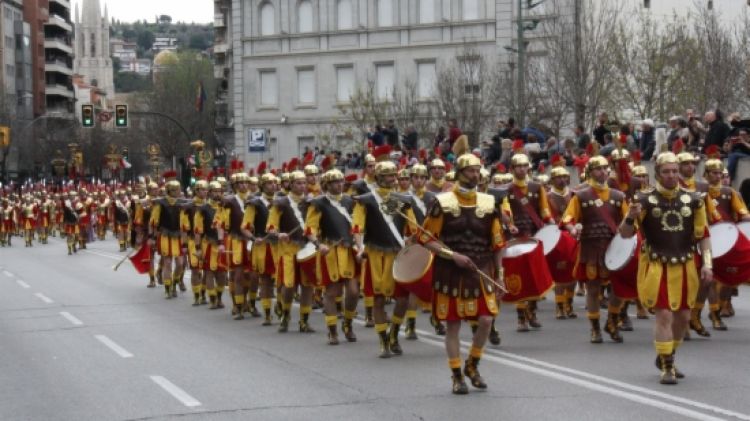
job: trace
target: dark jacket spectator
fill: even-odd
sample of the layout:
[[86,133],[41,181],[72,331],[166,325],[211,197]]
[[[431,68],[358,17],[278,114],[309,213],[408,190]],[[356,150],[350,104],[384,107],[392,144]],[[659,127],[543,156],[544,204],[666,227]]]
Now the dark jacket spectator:
[[382,130],[382,132],[385,138],[386,143],[395,149],[399,144],[399,132],[394,123],[393,120],[389,120],[387,127]]
[[652,120],[648,119],[642,123],[642,129],[640,139],[640,143],[639,148],[641,152],[643,161],[647,161],[650,160],[654,153],[655,149],[655,131]]
[[585,151],[587,147],[591,142],[591,138],[585,131],[584,126],[580,125],[575,128],[576,142],[576,148],[580,151]]
[[375,128],[370,131],[367,135],[368,141],[369,139],[372,143],[374,147],[382,146],[383,145],[385,141],[383,135],[381,131],[382,130],[380,126],[376,126]]
[[418,134],[416,130],[413,126],[409,126],[405,131],[405,134],[402,141],[404,150],[405,149],[408,151],[416,151],[418,148]]
[[606,127],[608,120],[608,114],[603,112],[599,115],[596,127],[593,131],[594,138],[601,146],[605,146],[605,141],[604,137],[605,135],[611,131]]
[[730,127],[724,122],[713,112],[706,113],[705,120],[708,125],[708,130],[705,139],[704,148],[713,145],[717,145],[721,151],[723,148],[724,143],[728,137],[730,132]]
[[441,126],[441,127],[438,128],[438,131],[435,136],[433,140],[433,150],[439,147],[442,142],[446,140],[445,128]]

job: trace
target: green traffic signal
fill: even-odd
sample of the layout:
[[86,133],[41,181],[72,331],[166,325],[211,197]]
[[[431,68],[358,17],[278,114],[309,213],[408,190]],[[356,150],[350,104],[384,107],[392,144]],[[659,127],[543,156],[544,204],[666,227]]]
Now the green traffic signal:
[[119,128],[124,128],[128,127],[128,106],[123,104],[119,104],[121,105],[116,105],[115,110],[115,126]]
[[94,118],[94,109],[93,105],[89,104],[83,104],[81,110],[81,123],[84,128],[90,128],[94,127],[95,123]]

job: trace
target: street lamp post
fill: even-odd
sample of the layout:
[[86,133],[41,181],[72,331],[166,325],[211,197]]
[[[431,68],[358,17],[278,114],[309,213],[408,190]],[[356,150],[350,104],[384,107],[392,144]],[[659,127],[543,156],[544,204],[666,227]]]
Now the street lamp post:
[[518,123],[520,128],[525,127],[525,87],[524,76],[525,43],[523,38],[524,34],[523,13],[523,0],[518,0],[517,5],[518,10],[517,33],[518,47],[517,45],[518,57],[517,93],[518,115]]

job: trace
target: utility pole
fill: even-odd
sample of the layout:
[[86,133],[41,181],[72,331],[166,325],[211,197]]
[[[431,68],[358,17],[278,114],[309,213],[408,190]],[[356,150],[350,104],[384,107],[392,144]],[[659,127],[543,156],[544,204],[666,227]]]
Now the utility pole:
[[583,85],[581,66],[582,61],[581,52],[581,0],[574,0],[574,55],[575,59],[574,68],[578,85],[575,89],[578,91],[576,95],[576,104],[574,114],[577,125],[585,125],[585,104],[581,94],[583,91]]
[[525,125],[525,111],[526,106],[525,101],[525,87],[524,74],[525,66],[524,62],[525,51],[523,13],[523,0],[517,0],[517,39],[518,44],[517,48],[518,54],[517,96],[518,110],[518,127],[523,128]]

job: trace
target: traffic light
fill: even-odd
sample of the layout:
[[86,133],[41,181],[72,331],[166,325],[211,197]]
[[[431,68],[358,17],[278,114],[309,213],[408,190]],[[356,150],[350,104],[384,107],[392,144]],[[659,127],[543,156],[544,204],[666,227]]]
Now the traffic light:
[[120,104],[115,106],[115,126],[119,128],[124,128],[128,127],[128,106],[124,104]]
[[94,113],[94,109],[93,105],[89,104],[82,105],[81,121],[83,128],[91,128],[95,126]]
[[5,148],[9,147],[10,145],[10,128],[6,126],[0,126],[0,147]]

